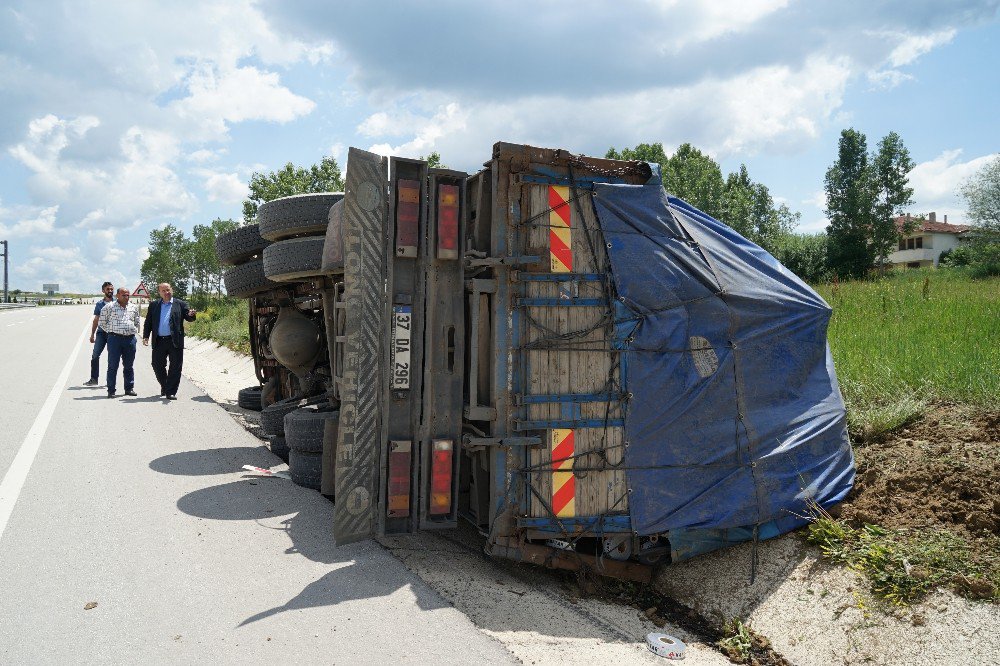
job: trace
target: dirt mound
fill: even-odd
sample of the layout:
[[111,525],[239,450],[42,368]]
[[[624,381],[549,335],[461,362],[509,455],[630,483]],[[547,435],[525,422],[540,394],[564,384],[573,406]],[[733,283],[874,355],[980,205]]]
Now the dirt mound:
[[842,508],[842,517],[853,523],[871,523],[890,528],[942,528],[974,540],[996,538],[1000,533],[1000,439],[1000,411],[988,411],[957,404],[935,404],[922,418],[880,442],[868,443],[855,447],[858,475],[854,490]]

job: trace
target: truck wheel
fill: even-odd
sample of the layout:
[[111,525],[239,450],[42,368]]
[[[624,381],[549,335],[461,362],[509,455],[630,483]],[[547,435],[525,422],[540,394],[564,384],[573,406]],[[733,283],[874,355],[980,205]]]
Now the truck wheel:
[[325,239],[320,236],[282,240],[269,246],[263,252],[264,272],[267,278],[275,282],[286,282],[314,276],[322,275],[322,258]]
[[218,236],[215,243],[218,260],[222,265],[231,266],[243,263],[254,256],[260,254],[270,242],[261,237],[259,231],[259,225],[255,224],[249,226],[241,227]]
[[309,406],[289,413],[285,416],[284,429],[289,448],[296,451],[312,453],[322,453],[325,432],[328,427],[333,429],[333,436],[336,436],[336,429],[339,422],[339,411],[333,411],[316,406]]
[[290,449],[288,462],[291,479],[297,485],[319,491],[321,484],[321,454],[309,453]]
[[272,453],[283,461],[287,463],[289,458],[289,449],[285,437],[278,435],[269,437],[269,446]]
[[284,418],[287,414],[305,406],[316,404],[326,399],[324,394],[307,399],[293,397],[278,401],[262,409],[260,420],[262,429],[266,435],[284,435]]
[[257,258],[241,265],[232,267],[225,272],[224,281],[228,295],[237,298],[248,298],[253,295],[273,288],[275,284],[266,278],[264,271],[263,258]]
[[238,407],[254,411],[261,411],[262,407],[261,402],[261,386],[252,386],[240,390],[238,394]]
[[262,204],[257,210],[257,219],[262,237],[269,240],[276,241],[297,236],[310,235],[324,235],[327,230],[329,209],[344,197],[344,193],[309,193],[280,198]]

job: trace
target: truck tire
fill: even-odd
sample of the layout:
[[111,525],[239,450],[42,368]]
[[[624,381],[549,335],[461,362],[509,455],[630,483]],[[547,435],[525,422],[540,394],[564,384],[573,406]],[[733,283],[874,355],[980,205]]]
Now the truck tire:
[[284,422],[285,435],[290,449],[302,452],[322,454],[324,438],[328,423],[333,422],[331,426],[335,430],[339,421],[339,412],[317,406],[308,406],[286,414]]
[[218,260],[222,265],[231,266],[243,263],[254,256],[259,255],[270,242],[261,237],[259,231],[259,225],[255,224],[249,226],[241,227],[218,236],[215,243]]
[[269,448],[273,454],[283,461],[287,463],[289,458],[289,449],[286,440],[283,436],[269,436]]
[[284,418],[287,414],[305,406],[316,404],[326,399],[324,394],[307,399],[294,397],[278,401],[262,409],[260,420],[262,429],[266,435],[279,435],[284,436]]
[[268,279],[274,282],[287,282],[315,276],[322,275],[322,258],[325,239],[319,235],[314,237],[293,238],[274,243],[266,248],[263,253],[264,273]]
[[258,258],[245,263],[228,269],[223,276],[228,295],[237,298],[247,298],[261,292],[269,290],[275,286],[264,274],[263,258]]
[[240,390],[238,394],[238,406],[241,408],[259,412],[262,408],[261,401],[261,386],[252,386]]
[[290,449],[288,460],[289,470],[292,482],[300,486],[318,491],[321,486],[321,454],[309,453]]
[[258,208],[257,217],[261,236],[267,240],[276,241],[297,236],[325,234],[328,222],[328,216],[331,206],[344,198],[344,193],[310,193],[285,197],[264,203]]

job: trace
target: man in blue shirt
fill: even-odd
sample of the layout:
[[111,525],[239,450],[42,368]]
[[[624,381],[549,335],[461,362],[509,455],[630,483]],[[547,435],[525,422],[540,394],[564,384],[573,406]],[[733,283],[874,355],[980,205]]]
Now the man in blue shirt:
[[179,387],[183,360],[184,338],[185,334],[183,321],[195,321],[196,310],[189,307],[185,301],[173,298],[171,285],[163,283],[157,287],[162,300],[151,303],[147,312],[143,328],[143,344],[149,346],[151,334],[153,344],[152,355],[152,365],[157,379],[161,387],[160,395],[174,401]]
[[90,378],[84,385],[89,386],[96,386],[98,382],[100,357],[107,344],[107,335],[105,330],[99,326],[99,318],[104,306],[111,302],[114,291],[112,283],[107,281],[102,284],[103,299],[95,303],[90,341],[94,346],[92,352]]

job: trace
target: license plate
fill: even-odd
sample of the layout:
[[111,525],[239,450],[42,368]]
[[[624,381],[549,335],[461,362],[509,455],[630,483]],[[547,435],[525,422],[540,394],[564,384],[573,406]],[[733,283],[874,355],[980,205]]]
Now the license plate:
[[391,386],[391,390],[406,390],[410,389],[411,367],[410,359],[411,353],[412,327],[412,306],[393,306],[393,326],[391,342],[392,355]]

